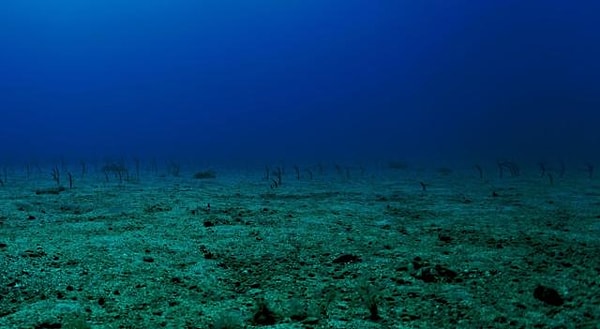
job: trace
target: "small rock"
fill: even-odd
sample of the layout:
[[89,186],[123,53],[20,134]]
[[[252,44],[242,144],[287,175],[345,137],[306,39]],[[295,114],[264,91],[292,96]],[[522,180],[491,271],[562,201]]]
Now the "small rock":
[[564,304],[564,299],[560,295],[557,290],[542,285],[538,285],[533,292],[533,296],[537,299],[549,305],[560,306]]

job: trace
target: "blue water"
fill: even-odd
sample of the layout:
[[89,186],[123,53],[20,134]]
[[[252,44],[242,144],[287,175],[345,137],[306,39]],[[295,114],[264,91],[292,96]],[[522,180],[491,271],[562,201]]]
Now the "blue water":
[[524,155],[595,158],[599,147],[600,29],[596,19],[600,4],[592,1],[450,1],[443,0],[377,1],[275,1],[187,1],[179,0],[39,1],[5,0],[0,3],[0,154],[5,161],[66,158],[101,158],[105,156],[184,157],[229,161],[372,159],[394,159],[415,156],[474,156],[507,157]]
[[0,328],[276,328],[426,328],[600,328],[600,257],[599,161],[600,157],[600,1],[516,0],[0,0]]

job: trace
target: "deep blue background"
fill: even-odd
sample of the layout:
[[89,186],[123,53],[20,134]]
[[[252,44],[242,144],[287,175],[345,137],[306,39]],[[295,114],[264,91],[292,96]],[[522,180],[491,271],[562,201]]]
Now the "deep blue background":
[[0,155],[5,159],[64,156],[76,158],[115,155],[192,157],[230,160],[247,159],[391,159],[418,156],[509,156],[525,154],[596,157],[600,154],[600,28],[597,21],[598,1],[566,1],[366,0],[362,1],[288,0],[204,0],[54,1],[3,0],[0,5]]

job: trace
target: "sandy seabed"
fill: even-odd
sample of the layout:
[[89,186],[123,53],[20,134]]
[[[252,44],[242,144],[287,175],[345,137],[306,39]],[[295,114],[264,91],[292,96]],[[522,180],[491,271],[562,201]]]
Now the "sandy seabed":
[[76,178],[73,187],[56,194],[34,193],[54,185],[46,173],[37,177],[9,177],[0,191],[0,328],[10,328],[488,328],[600,328],[600,180],[575,171],[551,182],[532,170],[517,177],[500,178],[493,168],[482,178],[473,170],[377,169],[315,172],[311,178],[303,172],[299,180],[290,171],[284,175],[281,186],[273,188],[261,170],[217,170],[216,179],[194,179],[191,171],[177,177],[142,173],[138,181],[122,182],[96,174]]

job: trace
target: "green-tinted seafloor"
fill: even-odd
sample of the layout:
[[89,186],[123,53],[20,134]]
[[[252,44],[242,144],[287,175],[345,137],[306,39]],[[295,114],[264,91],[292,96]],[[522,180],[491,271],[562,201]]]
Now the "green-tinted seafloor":
[[0,191],[0,328],[9,328],[507,328],[600,328],[600,182],[574,170],[552,183],[532,170],[517,177],[500,178],[491,166],[482,180],[472,168],[445,170],[410,168],[396,171],[383,166],[339,174],[333,169],[298,179],[287,171],[280,186],[272,189],[261,170],[218,170],[216,179],[193,179],[193,172],[184,172],[178,177],[142,173],[139,181],[121,183],[93,174],[75,180],[74,187],[57,194],[36,194],[35,190],[53,185],[45,173],[28,179],[21,176],[10,177]]

